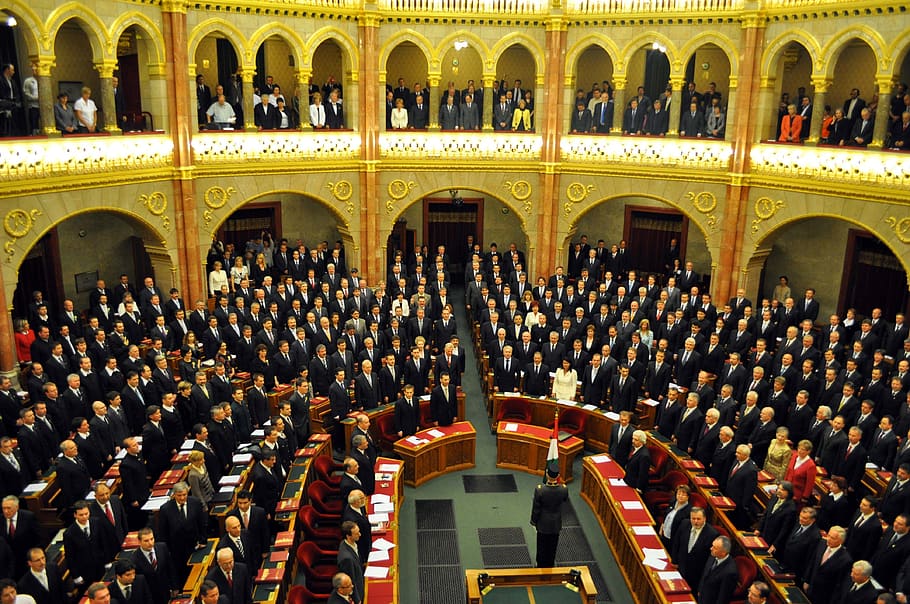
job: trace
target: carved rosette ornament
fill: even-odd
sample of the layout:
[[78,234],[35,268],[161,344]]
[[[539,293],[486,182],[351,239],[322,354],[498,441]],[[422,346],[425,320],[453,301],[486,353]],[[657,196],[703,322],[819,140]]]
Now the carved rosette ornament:
[[885,222],[889,224],[894,231],[899,241],[905,244],[910,243],[910,218],[905,217],[901,219],[892,216],[885,219]]
[[705,215],[707,219],[706,223],[710,230],[716,232],[717,230],[717,218],[713,213],[717,206],[717,201],[716,197],[713,193],[705,191],[700,193],[689,192],[685,195],[691,202],[697,211]]
[[768,197],[760,197],[755,201],[754,210],[756,217],[752,222],[751,231],[753,234],[758,232],[761,223],[773,217],[786,204],[781,200],[775,201]]
[[330,182],[326,186],[338,201],[345,203],[345,210],[349,215],[353,215],[354,211],[354,205],[352,201],[353,192],[353,188],[350,182],[345,180],[334,183]]
[[6,214],[3,220],[3,226],[6,233],[10,238],[5,244],[4,248],[8,256],[7,263],[15,253],[14,246],[17,240],[28,234],[34,226],[37,218],[43,214],[39,209],[33,209],[29,211],[18,209],[13,209]]
[[203,212],[204,225],[208,226],[214,218],[216,210],[220,209],[226,205],[230,198],[236,191],[233,187],[224,188],[219,186],[212,186],[204,192],[203,198],[205,205],[209,208]]
[[568,216],[572,213],[574,204],[584,201],[595,188],[595,185],[587,185],[577,182],[571,182],[566,189],[566,195],[568,202],[564,204],[564,212],[565,216]]
[[532,192],[531,184],[524,180],[520,180],[518,181],[507,181],[503,184],[503,188],[507,189],[511,194],[515,200],[523,203],[523,209],[526,214],[531,214],[532,204],[530,200]]
[[411,190],[416,189],[416,183],[412,181],[406,181],[399,179],[391,181],[388,185],[387,191],[390,198],[386,202],[386,212],[390,217],[395,211],[395,203],[402,200],[407,197]]
[[165,215],[168,206],[168,202],[167,198],[163,192],[157,191],[147,195],[144,194],[140,196],[138,201],[147,209],[150,214],[161,219],[162,227],[169,232],[170,228],[170,218]]

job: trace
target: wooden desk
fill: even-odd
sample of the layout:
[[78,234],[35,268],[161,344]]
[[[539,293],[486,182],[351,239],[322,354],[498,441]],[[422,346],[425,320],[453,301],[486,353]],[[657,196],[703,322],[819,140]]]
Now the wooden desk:
[[594,451],[608,451],[612,427],[618,420],[618,416],[599,409],[593,406],[586,407],[582,404],[567,404],[548,398],[544,399],[519,395],[498,393],[492,397],[492,431],[496,430],[499,411],[505,401],[519,401],[528,406],[531,413],[531,424],[538,426],[547,426],[553,423],[555,411],[558,409],[561,415],[568,410],[584,414],[585,418],[585,428],[582,436],[585,444],[586,449]]
[[[462,421],[445,427],[431,428],[418,432],[414,436],[401,439],[394,443],[394,451],[404,461],[404,483],[408,486],[416,487],[425,482],[446,473],[474,467],[475,463],[476,431],[470,422]],[[415,438],[428,440],[429,442],[418,444],[413,443]],[[434,437],[431,433],[436,431],[443,433]]]
[[[497,429],[497,467],[519,470],[542,476],[545,472],[549,447],[553,429],[524,424],[513,424],[509,422],[500,422]],[[583,450],[584,442],[575,436],[558,443],[560,474],[565,483],[573,480],[572,468],[575,456]],[[506,430],[507,426],[515,426],[515,430]]]
[[600,524],[603,533],[635,601],[640,604],[694,601],[690,591],[674,580],[675,589],[665,590],[658,570],[645,564],[644,549],[663,550],[663,546],[654,529],[654,521],[636,490],[619,481],[624,475],[623,469],[606,455],[597,455],[584,458],[581,496],[591,507]]
[[[587,566],[580,565],[571,567],[504,569],[492,569],[486,570],[466,569],[465,573],[468,604],[480,604],[484,602],[483,588],[489,586],[494,587],[489,593],[494,593],[498,589],[502,589],[548,585],[559,585],[576,580],[570,573],[578,570],[578,592],[567,590],[560,596],[560,602],[583,602],[587,604],[595,604],[597,591]],[[509,601],[517,601],[510,598]]]
[[373,542],[383,539],[392,543],[397,547],[390,548],[388,560],[369,563],[369,566],[388,568],[386,578],[366,578],[364,600],[374,604],[396,604],[400,601],[398,575],[400,541],[399,536],[399,516],[403,495],[402,478],[406,464],[402,461],[379,457],[373,470],[384,478],[376,480],[376,488],[367,505],[368,514],[373,514],[377,495],[389,497],[395,508],[389,514],[389,520],[382,529],[373,529],[372,534]]

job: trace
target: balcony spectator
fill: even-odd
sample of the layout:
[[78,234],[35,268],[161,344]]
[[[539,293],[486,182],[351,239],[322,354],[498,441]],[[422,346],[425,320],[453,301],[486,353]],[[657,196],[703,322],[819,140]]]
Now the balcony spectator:
[[861,111],[860,118],[855,121],[850,136],[850,146],[861,147],[867,147],[872,140],[874,123],[870,110],[865,106]]
[[206,123],[206,117],[205,113],[212,103],[212,96],[210,88],[205,83],[205,76],[199,73],[196,77],[197,118],[200,125]]
[[861,117],[861,112],[866,106],[866,102],[861,98],[859,89],[853,88],[848,99],[843,103],[843,110],[844,116],[850,124],[852,129],[853,124]]
[[[527,106],[524,98],[519,98],[518,104],[513,113],[512,122],[512,131],[529,131],[532,129],[531,124],[531,113]],[[585,110],[588,114],[590,118],[590,111]]]
[[592,116],[590,111],[586,109],[586,105],[583,100],[579,100],[576,104],[576,110],[572,116],[570,128],[570,133],[574,134],[583,133],[589,133],[592,129]]
[[697,100],[692,100],[689,105],[689,111],[683,114],[680,127],[680,136],[689,137],[702,137],[706,125],[704,115],[699,109]]
[[409,127],[412,129],[418,129],[425,130],[429,125],[429,106],[424,102],[424,98],[422,94],[418,94],[415,98],[415,102],[409,111]]
[[297,127],[297,120],[296,120],[293,112],[289,111],[286,106],[284,96],[278,98],[277,105],[277,123],[276,125],[278,129],[293,129]]
[[800,134],[800,139],[805,141],[809,136],[809,130],[811,122],[813,107],[809,97],[805,96],[800,99],[799,115],[802,119]]
[[667,111],[662,110],[662,100],[655,100],[651,109],[646,115],[643,130],[648,134],[656,136],[664,136],[668,130],[669,124],[669,117]]
[[820,133],[820,142],[826,145],[829,141],[831,132],[831,125],[834,119],[834,116],[831,112],[831,105],[825,105],[822,118],[822,125]]
[[405,102],[404,99],[399,97],[395,99],[395,108],[391,110],[390,123],[392,129],[406,129],[408,126],[408,113],[404,106]]
[[719,105],[713,105],[713,111],[706,121],[706,136],[709,138],[714,138],[723,139],[725,135],[725,117]]
[[634,134],[640,134],[644,118],[644,110],[640,108],[638,100],[633,98],[624,113],[622,127],[623,135]]
[[[439,108],[438,122],[442,130],[446,131],[459,130],[461,126],[460,121],[459,107],[456,103],[456,95],[448,94],[445,98],[445,103]],[[450,83],[450,92],[454,92],[454,85]]]
[[796,143],[800,142],[800,138],[802,127],[802,116],[797,113],[795,104],[790,104],[786,115],[781,119],[779,142],[792,142]]
[[612,126],[614,119],[614,114],[615,104],[611,93],[601,94],[600,101],[594,108],[593,114],[595,126],[595,131],[599,133],[608,133]]
[[277,128],[277,109],[269,103],[269,94],[262,94],[260,98],[261,100],[260,104],[255,107],[254,112],[254,123],[259,130],[271,130]]
[[58,101],[54,106],[55,123],[57,130],[65,134],[75,133],[78,128],[78,124],[76,120],[72,105],[69,104],[68,94],[62,91],[58,96]]
[[25,106],[26,116],[25,114],[27,128],[26,133],[31,135],[35,135],[39,134],[40,123],[39,100],[39,94],[38,83],[36,77],[37,69],[37,65],[31,64],[32,74],[22,82],[22,89]]
[[[336,87],[328,94],[329,101],[326,107],[326,116],[325,123],[327,128],[332,129],[345,129],[345,123],[342,103],[340,99],[340,87]],[[330,75],[330,79],[333,80]]]
[[82,87],[82,97],[75,102],[73,106],[73,110],[78,124],[77,132],[84,133],[95,133],[97,130],[97,107],[91,97],[91,89],[88,87]]
[[218,96],[217,101],[210,106],[206,112],[206,116],[208,125],[208,129],[217,130],[228,128],[232,128],[236,122],[236,116],[233,107],[227,102],[223,94]]
[[910,111],[904,111],[901,116],[901,119],[892,126],[891,132],[890,147],[894,149],[907,150],[910,146]]
[[315,92],[313,95],[313,101],[309,108],[310,121],[311,125],[314,129],[326,129],[326,110],[322,103],[322,96],[320,92]]
[[474,101],[474,98],[470,92],[462,96],[466,101],[460,106],[461,125],[463,130],[475,131],[480,129],[481,125],[480,112],[481,109],[478,103]]
[[[507,100],[507,96],[504,92],[499,95],[499,103],[494,106],[493,124],[494,130],[501,131],[508,130],[511,122],[512,115],[512,111]],[[585,103],[582,99],[582,109]]]
[[833,119],[829,127],[828,144],[843,146],[850,138],[850,134],[852,127],[850,121],[845,118],[843,110],[839,108],[835,110]]

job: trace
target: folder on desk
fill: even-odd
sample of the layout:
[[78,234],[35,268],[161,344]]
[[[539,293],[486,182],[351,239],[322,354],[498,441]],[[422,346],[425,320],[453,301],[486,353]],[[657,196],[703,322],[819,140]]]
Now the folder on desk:
[[761,536],[755,535],[747,535],[741,534],[740,539],[744,547],[748,549],[768,549],[768,544]]
[[681,459],[680,464],[684,469],[691,470],[704,470],[704,465],[700,462],[694,459]]
[[708,476],[703,476],[695,476],[693,479],[696,485],[702,487],[709,487],[714,488],[718,487],[718,481],[712,477]]
[[717,507],[724,508],[732,509],[736,507],[735,502],[731,499],[729,497],[717,495],[710,498],[711,504]]
[[773,558],[767,558],[762,561],[764,571],[772,578],[778,580],[786,580],[795,578],[795,574],[786,570],[781,566],[780,562]]

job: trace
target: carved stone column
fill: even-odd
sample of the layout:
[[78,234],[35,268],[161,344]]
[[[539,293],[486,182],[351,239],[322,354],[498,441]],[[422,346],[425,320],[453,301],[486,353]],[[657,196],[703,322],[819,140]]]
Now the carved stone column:
[[614,76],[613,82],[614,90],[613,94],[614,102],[614,121],[610,131],[613,133],[621,133],[623,115],[626,107],[625,97],[626,93],[627,79],[623,76]]
[[537,132],[540,132],[540,125],[544,123],[546,116],[550,109],[549,105],[541,103],[541,99],[545,97],[545,84],[546,80],[544,74],[537,73],[535,79],[535,87],[533,99],[534,103],[534,114],[532,118],[533,129]]
[[811,83],[814,90],[814,94],[810,126],[808,139],[805,141],[809,144],[818,144],[821,138],[822,123],[824,118],[824,108],[826,101],[827,92],[831,84],[831,79],[823,77],[811,78]]
[[428,85],[426,102],[429,110],[429,130],[436,132],[440,131],[440,126],[438,122],[438,114],[440,102],[440,96],[439,89],[441,74],[436,72],[428,74]]
[[762,270],[768,257],[772,251],[772,247],[764,247],[756,250],[748,260],[739,277],[738,287],[745,289],[747,298],[751,296],[752,300],[760,301],[763,297],[762,293],[758,289]]
[[777,103],[775,97],[776,78],[761,78],[758,97],[757,114],[755,118],[758,141],[760,142],[767,139],[774,139],[777,127]]
[[[361,57],[358,76],[360,92],[359,107],[362,118],[359,125],[361,138],[360,199],[360,227],[354,252],[360,260],[361,271],[368,276],[374,285],[384,278],[382,258],[376,251],[385,249],[384,240],[380,240],[380,199],[378,165],[380,156],[379,133],[385,123],[385,112],[380,113],[380,90],[384,99],[384,87],[380,89],[379,62],[380,42],[379,37],[380,17],[375,4],[368,4],[358,28],[360,40]],[[360,250],[369,250],[369,254],[363,254]]]
[[54,107],[56,100],[56,94],[52,86],[51,70],[56,64],[53,57],[39,57],[34,62],[36,66],[35,76],[38,83],[39,108],[41,127],[41,132],[50,137],[58,137],[62,135],[55,126]]
[[309,117],[309,81],[312,75],[312,70],[308,68],[301,68],[296,71],[296,84],[299,112],[298,116],[300,129],[304,131],[311,131],[313,130]]
[[668,135],[678,136],[679,132],[679,127],[682,111],[681,105],[682,99],[682,93],[685,82],[685,78],[675,78],[670,80],[670,84],[672,88],[672,100],[670,109],[669,120],[670,121]]
[[112,134],[123,134],[119,127],[116,111],[112,80],[113,74],[116,67],[116,61],[110,60],[106,60],[94,65],[95,70],[99,73],[101,87],[99,99],[102,110],[103,124],[103,129]]
[[483,116],[482,131],[487,132],[493,132],[494,111],[493,113],[494,102],[498,102],[498,98],[494,99],[495,93],[494,86],[496,82],[495,74],[484,74],[483,79]]
[[895,80],[886,76],[877,78],[876,82],[879,92],[879,97],[878,110],[876,111],[875,122],[873,132],[873,141],[869,146],[875,148],[883,148],[888,133],[890,106],[893,89],[895,85]]
[[[247,67],[241,69],[241,75],[244,93],[243,98],[243,109],[244,123],[242,127],[245,131],[253,132],[257,131],[255,124],[255,110],[253,97],[254,83],[254,77],[256,73],[255,67]],[[241,129],[240,124],[236,128]]]

